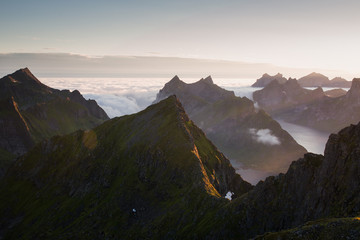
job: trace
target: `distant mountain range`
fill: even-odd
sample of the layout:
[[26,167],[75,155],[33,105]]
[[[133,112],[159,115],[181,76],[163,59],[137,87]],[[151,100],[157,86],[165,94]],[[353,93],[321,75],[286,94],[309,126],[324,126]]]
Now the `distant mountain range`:
[[[303,87],[330,87],[345,88],[349,88],[351,85],[351,81],[347,81],[346,79],[340,77],[336,77],[330,80],[329,78],[319,73],[317,73],[313,72],[299,79],[298,80],[299,85]],[[271,76],[265,73],[261,78],[257,79],[255,83],[251,86],[254,87],[264,87],[274,80],[278,81],[281,84],[285,83],[287,79],[283,77],[283,75],[279,73],[277,75]]]
[[274,120],[265,112],[257,109],[252,101],[245,97],[236,97],[232,91],[225,90],[214,84],[210,76],[197,82],[191,84],[187,84],[175,76],[172,80],[165,84],[164,88],[159,91],[155,102],[159,102],[169,96],[173,95],[177,96],[192,120],[205,132],[207,136],[226,156],[230,158],[234,166],[239,166],[239,163],[245,167],[249,167],[275,173],[284,172],[293,160],[303,156],[306,150],[301,146]]
[[309,127],[330,133],[336,132],[350,124],[356,124],[360,119],[360,79],[353,79],[351,89],[346,93],[342,90],[336,90],[336,92],[323,92],[321,88],[313,90],[309,90],[302,88],[296,80],[290,78],[285,84],[280,84],[275,80],[261,90],[253,92],[253,97],[260,107],[266,110],[273,116],[289,122]]
[[[292,163],[286,174],[270,177],[253,187],[241,179],[229,162],[206,137],[204,133],[190,120],[176,97],[170,96],[139,113],[112,119],[91,130],[81,130],[65,136],[57,136],[39,143],[25,155],[17,159],[0,181],[0,238],[5,239],[215,239],[249,239],[261,234],[257,239],[360,239],[359,211],[360,201],[360,161],[360,125],[352,125],[329,137],[324,156],[308,153],[302,158]],[[196,85],[210,84],[210,79],[204,80]],[[232,201],[224,199],[233,192]]]
[[[317,69],[293,68],[283,67],[265,63],[258,63],[209,59],[199,59],[195,58],[155,56],[149,54],[149,56],[115,56],[111,55],[105,56],[89,56],[71,53],[0,53],[0,75],[4,75],[24,66],[28,66],[39,77],[107,77],[144,77],[148,78],[155,77],[161,77],[168,78],[172,76],[177,72],[181,72],[183,77],[197,77],[206,74],[210,74],[217,77],[226,78],[255,78],[264,72],[281,72],[287,75],[296,74],[296,76],[302,76]],[[320,70],[323,72],[334,74],[333,70]],[[348,73],[340,72],[335,72],[338,75],[343,75]]]
[[251,86],[254,87],[264,87],[270,83],[271,82],[275,80],[281,84],[286,82],[287,80],[287,79],[283,77],[283,75],[279,73],[273,76],[268,75],[270,74],[264,73],[261,78],[257,79],[255,83]]
[[6,162],[25,153],[38,142],[56,135],[69,133],[79,129],[89,129],[109,119],[106,113],[97,104],[94,100],[85,100],[81,94],[77,91],[59,90],[51,88],[43,84],[31,73],[29,69],[25,68],[17,71],[0,79],[0,143],[1,161]]

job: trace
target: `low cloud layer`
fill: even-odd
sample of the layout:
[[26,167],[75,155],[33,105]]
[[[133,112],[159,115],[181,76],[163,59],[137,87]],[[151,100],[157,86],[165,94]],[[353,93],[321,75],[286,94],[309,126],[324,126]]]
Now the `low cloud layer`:
[[43,83],[53,88],[60,89],[68,89],[72,91],[76,89],[87,99],[94,99],[103,108],[110,118],[136,113],[144,109],[154,101],[158,92],[169,79],[161,78],[113,78],[39,78]]
[[257,129],[251,128],[250,127],[249,132],[252,136],[254,140],[260,143],[267,145],[280,145],[281,143],[279,139],[274,135],[273,135],[271,130],[269,129]]
[[[152,104],[156,97],[156,95],[171,78],[40,78],[40,81],[53,88],[60,89],[68,89],[72,91],[76,89],[87,99],[94,99],[103,108],[110,118],[136,113],[144,109],[148,106]],[[253,89],[245,86],[251,85],[256,80],[243,79],[245,80],[233,79],[213,79],[216,84],[229,90],[233,90],[237,96],[251,96]],[[193,78],[191,79],[186,79],[183,81],[190,83],[201,79]]]

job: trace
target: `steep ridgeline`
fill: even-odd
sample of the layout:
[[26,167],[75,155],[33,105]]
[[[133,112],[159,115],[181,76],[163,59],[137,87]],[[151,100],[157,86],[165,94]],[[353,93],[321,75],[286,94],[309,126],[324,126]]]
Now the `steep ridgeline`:
[[325,93],[323,91],[320,87],[314,90],[305,89],[301,87],[296,79],[290,79],[281,85],[278,81],[273,81],[262,89],[254,92],[253,97],[254,101],[258,103],[260,107],[269,113],[275,115],[293,108],[297,106],[307,104],[316,101],[325,97]]
[[91,128],[99,124],[108,119],[107,115],[97,104],[94,100],[85,100],[78,91],[59,90],[51,88],[43,84],[26,68],[17,71],[0,79],[0,151],[7,152],[6,158],[4,153],[0,160],[8,160],[25,153],[37,142],[51,137],[55,135],[69,133],[78,129],[84,129]]
[[317,73],[313,72],[313,73],[303,77],[298,80],[300,85],[303,87],[334,87],[349,88],[351,85],[351,81],[347,81],[346,79],[340,77],[336,77],[331,80],[327,77],[319,73]]
[[266,73],[264,74],[263,74],[261,78],[257,79],[255,83],[251,86],[254,87],[264,87],[270,83],[275,80],[279,83],[282,84],[286,82],[287,80],[283,75],[279,73],[273,76],[271,76]]
[[236,97],[232,91],[228,91],[219,87],[213,83],[211,76],[191,84],[184,83],[176,75],[170,82],[166,83],[164,87],[158,94],[155,102],[158,102],[167,97],[174,94],[179,98],[190,118],[205,132],[207,136],[232,162],[235,167],[243,164],[247,167],[255,168],[265,171],[277,173],[286,171],[291,161],[303,156],[306,150],[301,146],[285,131],[281,127],[278,123],[262,110],[258,111],[254,106],[253,102],[247,98]]
[[306,126],[326,132],[333,133],[351,124],[356,124],[360,119],[360,79],[353,79],[351,89],[343,96],[331,98],[329,97],[324,97],[312,102],[306,103],[308,104],[299,105],[281,112],[277,117],[284,119],[286,121],[297,124]]
[[[323,219],[316,222],[312,222],[296,231],[285,232],[269,235],[269,239],[282,239],[276,236],[294,236],[298,235],[298,239],[305,239],[300,237],[310,233],[315,234],[309,239],[337,239],[335,238],[319,238],[313,236],[333,236],[331,234],[339,236],[359,236],[355,238],[342,238],[346,239],[359,239],[360,233],[360,222],[358,218],[354,218],[360,216],[360,123],[356,126],[352,125],[344,129],[337,134],[332,134],[327,143],[324,156],[308,153],[301,159],[292,163],[286,174],[281,174],[275,177],[268,177],[264,182],[260,182],[255,188],[239,198],[232,201],[230,205],[219,211],[219,220],[214,223],[214,233],[222,233],[225,239],[231,239],[241,236],[246,239],[270,231],[277,231],[298,226],[312,220]],[[349,229],[350,224],[357,225],[355,232],[341,232],[341,230]],[[229,219],[226,223],[220,219]],[[335,218],[347,218],[345,219],[333,219]],[[283,239],[293,239],[284,237]],[[328,232],[324,231],[327,227]]]
[[236,197],[247,192],[253,187],[236,174],[230,163],[205,136],[203,132],[190,120],[174,95],[138,113],[110,120],[92,130],[76,132],[62,137],[56,136],[50,140],[41,142],[26,154],[16,160],[0,183],[0,238],[9,239],[179,239],[186,239],[203,234],[207,226],[201,226],[200,221],[205,214],[211,214],[228,202],[224,197],[228,191],[234,192]]

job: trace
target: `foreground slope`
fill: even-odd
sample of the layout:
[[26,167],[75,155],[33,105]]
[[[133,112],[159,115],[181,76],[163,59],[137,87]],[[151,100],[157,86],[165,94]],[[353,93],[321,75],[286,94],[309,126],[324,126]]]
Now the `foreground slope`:
[[[213,232],[221,232],[230,239],[236,236],[251,237],[266,232],[292,228],[313,220],[319,220],[319,223],[307,223],[318,229],[311,229],[319,235],[327,233],[321,231],[332,226],[330,222],[334,225],[332,231],[337,236],[351,236],[352,233],[344,232],[353,224],[357,225],[357,236],[360,236],[360,221],[355,217],[359,217],[360,212],[360,124],[350,126],[342,130],[337,134],[332,134],[327,142],[324,156],[308,153],[303,158],[293,162],[286,174],[281,174],[275,177],[269,177],[264,182],[260,182],[255,188],[239,198],[232,201],[229,206],[221,210],[222,218],[230,219],[225,223],[219,220]],[[283,233],[290,236],[296,230]],[[344,221],[335,218],[346,218]],[[274,233],[272,236],[281,236]]]
[[40,141],[51,137],[55,135],[69,133],[81,128],[82,129],[91,128],[99,124],[108,119],[107,115],[97,104],[94,100],[85,100],[78,91],[59,90],[51,88],[43,84],[26,68],[17,71],[0,79],[0,103],[1,107],[0,112],[0,151],[7,152],[10,159],[25,153],[36,143]]
[[0,185],[1,196],[0,203],[0,232],[5,239],[133,239],[155,238],[170,239],[181,236],[191,237],[204,234],[206,227],[198,224],[204,214],[209,214],[228,202],[224,197],[228,191],[234,192],[235,196],[239,196],[251,189],[251,185],[243,180],[235,172],[230,163],[189,119],[177,99],[172,96],[167,99],[139,113],[110,120],[90,131],[79,131],[63,137],[55,137],[39,144],[27,154],[19,158],[9,170]]
[[[63,137],[55,137],[39,144],[31,151],[17,160],[0,183],[0,236],[4,239],[247,239],[257,237],[261,239],[357,239],[360,235],[360,125],[352,125],[329,137],[324,156],[308,153],[302,158],[292,163],[287,173],[265,179],[253,188],[236,175],[228,160],[208,141],[202,131],[190,121],[174,96],[149,107],[140,113],[110,120],[91,131],[79,131]],[[230,202],[222,197],[230,190],[238,196]]]
[[234,166],[241,165],[266,171],[276,173],[285,171],[293,160],[302,156],[307,151],[301,146],[274,120],[266,113],[262,110],[258,111],[254,106],[253,102],[245,97],[241,98],[235,96],[233,92],[221,88],[214,84],[210,76],[197,82],[190,84],[183,83],[176,75],[171,81],[166,84],[162,90],[158,93],[156,101],[160,101],[170,95],[174,94],[179,98],[190,117],[207,135],[207,136],[225,155],[231,159]]

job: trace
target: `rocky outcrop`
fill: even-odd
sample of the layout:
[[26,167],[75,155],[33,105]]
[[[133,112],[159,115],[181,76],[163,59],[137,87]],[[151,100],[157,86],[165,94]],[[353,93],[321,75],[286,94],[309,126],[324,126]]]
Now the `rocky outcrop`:
[[268,75],[270,74],[264,73],[261,78],[257,79],[256,82],[251,86],[254,87],[264,87],[268,85],[270,83],[275,80],[280,84],[286,83],[287,79],[283,77],[283,75],[279,73],[273,76]]
[[282,84],[278,83],[277,81],[273,81],[264,88],[253,93],[253,97],[254,101],[258,103],[260,107],[271,114],[275,115],[282,112],[295,107],[313,102],[323,98],[325,95],[322,89],[318,88],[314,90],[305,89],[301,87],[296,79],[290,79]]
[[159,91],[156,100],[158,102],[167,97],[174,94],[179,98],[190,118],[206,133],[208,138],[231,160],[233,165],[237,167],[242,166],[258,169],[268,172],[277,173],[286,171],[291,161],[300,157],[307,151],[301,146],[274,120],[264,111],[256,109],[253,102],[245,97],[241,98],[235,96],[233,92],[225,90],[214,84],[210,76],[197,82],[190,84],[183,83],[176,75],[172,80],[165,84],[164,88]]

